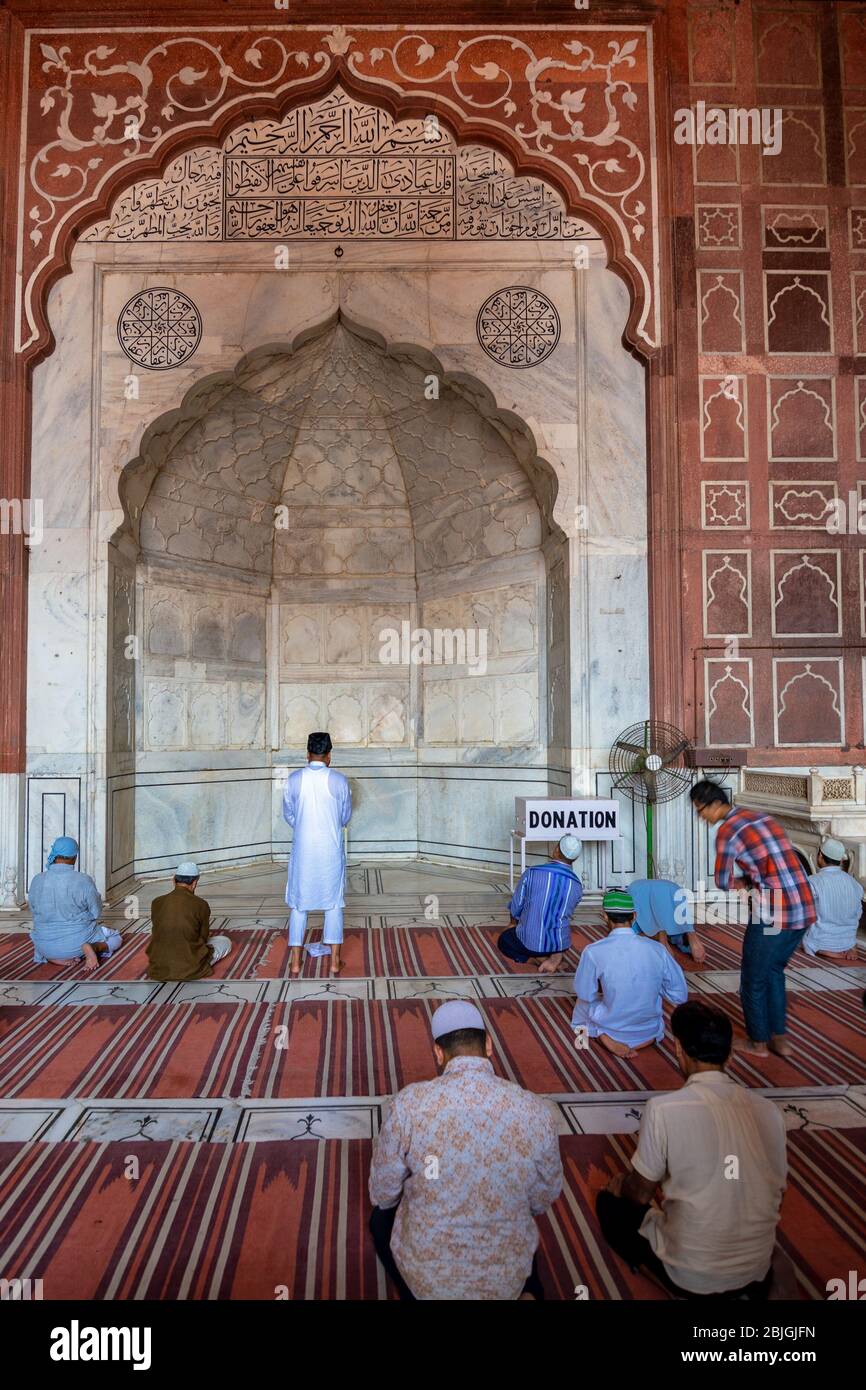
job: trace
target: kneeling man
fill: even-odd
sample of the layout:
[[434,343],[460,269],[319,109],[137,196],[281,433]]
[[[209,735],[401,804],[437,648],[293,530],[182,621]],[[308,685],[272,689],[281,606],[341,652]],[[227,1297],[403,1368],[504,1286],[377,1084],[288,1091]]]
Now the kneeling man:
[[605,893],[602,904],[609,935],[582,950],[574,982],[577,999],[572,1019],[573,1027],[586,1027],[589,1037],[596,1037],[611,1052],[620,1057],[632,1057],[636,1050],[661,1041],[664,1035],[663,999],[678,1005],[687,999],[688,987],[681,967],[660,943],[634,933],[635,905],[629,893],[614,889]]
[[817,920],[806,932],[801,945],[808,954],[838,960],[856,960],[858,954],[856,944],[857,933],[863,906],[863,888],[859,881],[847,872],[842,865],[847,856],[845,846],[838,840],[828,838],[823,841],[817,857],[818,871],[809,878],[817,910]]
[[572,868],[581,852],[581,843],[574,835],[566,834],[554,845],[548,863],[529,868],[521,875],[510,904],[511,926],[500,935],[497,944],[503,955],[519,964],[534,963],[541,973],[552,973],[558,970],[564,955],[571,945],[570,919],[583,894],[582,882]]
[[[734,1081],[725,1071],[732,1044],[732,1024],[725,1014],[701,1001],[689,1001],[674,1010],[671,1021],[678,1063],[687,1080],[681,1089],[650,1096],[645,1107],[630,1171],[616,1176],[598,1196],[596,1208],[603,1235],[615,1252],[634,1269],[643,1268],[670,1292],[684,1298],[766,1299],[770,1287],[777,1221],[786,1182],[786,1135],[782,1111],[773,1101]],[[661,1202],[653,1201],[660,1187]]]
[[33,917],[31,939],[34,951],[34,965],[53,964],[61,965],[83,958],[85,971],[89,972],[97,968],[100,954],[110,955],[121,943],[121,934],[97,923],[102,910],[102,899],[91,876],[74,870],[79,850],[77,842],[70,837],[62,836],[55,839],[48,857],[45,871],[33,877],[27,898]]
[[481,1011],[466,999],[443,1003],[432,1017],[434,1052],[440,1074],[436,1079],[408,1085],[395,1096],[374,1144],[368,1188],[374,1208],[370,1226],[378,1256],[403,1300],[495,1301],[544,1299],[535,1253],[539,1239],[536,1221],[560,1195],[563,1178],[555,1113],[549,1102],[496,1075],[491,1060],[493,1049]]
[[630,882],[629,891],[635,905],[636,917],[633,929],[646,936],[653,937],[666,947],[670,946],[686,955],[691,955],[696,964],[705,960],[705,949],[692,924],[686,923],[684,909],[688,912],[688,895],[676,882],[664,879],[637,879]]
[[152,933],[148,949],[148,979],[163,981],[193,981],[210,977],[214,963],[224,958],[231,951],[231,940],[225,936],[210,936],[210,906],[195,894],[200,875],[197,865],[189,860],[177,865],[172,891],[155,899],[151,905]]

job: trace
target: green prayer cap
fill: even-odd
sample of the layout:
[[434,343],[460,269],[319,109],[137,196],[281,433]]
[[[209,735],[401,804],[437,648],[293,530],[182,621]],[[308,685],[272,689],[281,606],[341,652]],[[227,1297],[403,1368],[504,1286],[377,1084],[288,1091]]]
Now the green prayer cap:
[[610,889],[604,893],[602,904],[604,911],[612,913],[632,913],[636,910],[632,896],[628,891],[621,889]]

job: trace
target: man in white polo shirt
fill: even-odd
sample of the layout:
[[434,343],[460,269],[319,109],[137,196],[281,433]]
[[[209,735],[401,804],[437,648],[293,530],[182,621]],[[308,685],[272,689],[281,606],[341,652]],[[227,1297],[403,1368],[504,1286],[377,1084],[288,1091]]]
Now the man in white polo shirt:
[[[674,1010],[671,1020],[678,1061],[687,1079],[681,1090],[652,1096],[646,1103],[631,1171],[618,1175],[598,1197],[596,1208],[602,1231],[611,1246],[632,1268],[642,1268],[678,1297],[767,1298],[778,1218],[787,1175],[785,1127],[781,1112],[773,1102],[738,1084],[723,1071],[731,1051],[732,1027],[727,1015],[703,1002],[690,1000]],[[659,1185],[663,1192],[660,1206],[652,1202]]]

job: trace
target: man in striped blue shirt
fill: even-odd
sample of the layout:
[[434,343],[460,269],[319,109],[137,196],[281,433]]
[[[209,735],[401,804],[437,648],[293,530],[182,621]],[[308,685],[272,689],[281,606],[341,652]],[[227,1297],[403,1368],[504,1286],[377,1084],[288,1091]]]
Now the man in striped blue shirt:
[[848,856],[843,842],[825,837],[817,856],[818,872],[810,876],[809,880],[817,908],[817,920],[807,931],[801,943],[804,951],[813,956],[820,956],[838,960],[856,960],[858,956],[856,944],[858,928],[863,908],[863,888],[859,881],[841,867]]
[[582,851],[580,842],[574,835],[564,835],[553,848],[549,862],[526,870],[519,880],[510,904],[511,924],[498,938],[498,949],[508,958],[520,964],[534,962],[541,973],[552,973],[558,970],[571,943],[570,920],[574,910],[582,898],[582,882],[571,867]]

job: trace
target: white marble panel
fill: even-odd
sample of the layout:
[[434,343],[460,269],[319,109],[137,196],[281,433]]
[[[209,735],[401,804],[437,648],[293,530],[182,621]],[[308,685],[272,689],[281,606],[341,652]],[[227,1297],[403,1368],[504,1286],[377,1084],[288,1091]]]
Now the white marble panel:
[[323,688],[317,685],[281,684],[280,693],[280,722],[283,744],[286,748],[299,747],[305,748],[308,735],[311,730],[325,728],[325,705]]
[[460,743],[469,745],[492,744],[496,742],[496,717],[495,686],[492,680],[476,677],[459,682],[459,721]]
[[394,999],[432,999],[441,1000],[459,998],[465,998],[473,1000],[483,997],[483,991],[480,981],[474,977],[447,977],[441,978],[427,977],[423,979],[401,978],[394,978],[376,982],[379,988],[383,987],[387,992],[379,996]]
[[227,717],[227,689],[225,683],[210,683],[200,685],[190,684],[188,688],[190,743],[193,749],[225,748],[228,744]]
[[186,685],[180,682],[150,679],[145,682],[145,745],[152,748],[184,748],[188,746],[188,691]]
[[0,1104],[0,1141],[12,1143],[24,1143],[42,1139],[46,1132],[62,1113],[63,1109],[62,1105],[53,1106],[31,1102],[19,1102],[5,1101]]
[[246,747],[260,749],[264,746],[266,686],[262,681],[233,681],[228,683],[228,742],[231,747],[242,748]]
[[271,778],[266,768],[257,773],[248,771],[197,773],[159,771],[143,774],[135,793],[136,865],[144,873],[173,868],[180,858],[196,858],[200,864],[225,863],[269,853],[271,842]]
[[324,608],[313,606],[301,607],[283,604],[280,611],[281,633],[281,665],[286,668],[308,665],[320,665],[323,659],[323,629],[327,615]]
[[370,745],[404,745],[409,741],[408,688],[400,682],[371,684],[366,689],[367,711],[367,739]]
[[376,1101],[364,1102],[314,1098],[307,1101],[283,1102],[244,1107],[236,1138],[246,1141],[281,1140],[313,1140],[373,1138],[378,1131],[381,1115],[381,1103]]
[[158,1103],[146,1106],[140,1104],[123,1106],[110,1103],[87,1102],[81,1109],[65,1138],[72,1140],[96,1142],[134,1142],[138,1140],[159,1141],[202,1142],[214,1137],[214,1130],[221,1113],[221,1106],[202,1106]]
[[327,621],[325,651],[325,660],[330,665],[346,665],[357,666],[363,664],[365,654],[367,618],[366,610],[362,607],[331,607],[327,611]]
[[328,729],[335,744],[350,747],[366,743],[368,730],[366,703],[366,688],[361,682],[353,685],[327,685],[324,692],[324,723],[321,727]]
[[504,746],[531,745],[538,741],[538,677],[533,676],[502,676],[497,679],[497,742]]
[[312,1001],[335,1002],[350,1000],[370,1000],[374,998],[373,981],[366,979],[338,978],[288,980],[283,983],[279,997],[281,1002],[308,1002]]

